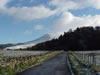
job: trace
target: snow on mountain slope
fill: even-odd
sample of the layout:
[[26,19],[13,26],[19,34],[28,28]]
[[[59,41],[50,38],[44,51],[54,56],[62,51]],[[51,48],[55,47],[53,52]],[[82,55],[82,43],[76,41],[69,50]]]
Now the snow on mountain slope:
[[24,44],[14,46],[8,47],[3,50],[12,49],[10,50],[19,49],[23,49],[34,46],[35,45],[39,43],[47,41],[52,39],[49,34],[47,34],[43,36],[35,40],[34,40],[27,42],[22,43]]
[[27,42],[23,43],[26,44],[33,44],[34,43],[35,44],[47,41],[47,40],[51,40],[51,38],[49,34],[45,34],[45,35],[35,40],[34,40]]

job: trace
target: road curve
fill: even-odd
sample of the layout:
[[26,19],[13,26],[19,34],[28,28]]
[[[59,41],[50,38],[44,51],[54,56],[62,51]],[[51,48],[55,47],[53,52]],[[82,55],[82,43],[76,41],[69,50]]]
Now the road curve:
[[68,65],[67,56],[67,52],[62,52],[64,53],[59,54],[53,58],[45,62],[39,66],[37,67],[28,69],[20,73],[16,74],[17,75],[71,75]]

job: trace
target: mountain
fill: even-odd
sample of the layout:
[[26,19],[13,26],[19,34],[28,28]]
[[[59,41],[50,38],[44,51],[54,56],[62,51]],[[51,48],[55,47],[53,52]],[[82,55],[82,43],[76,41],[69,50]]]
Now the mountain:
[[52,39],[49,34],[45,34],[45,35],[35,40],[30,41],[19,44],[17,44],[17,45],[4,48],[4,50],[5,50],[12,49],[10,50],[15,49],[22,49],[26,48],[31,47],[39,43],[41,43]]
[[0,44],[0,49],[3,49],[7,47],[14,46],[16,44]]
[[28,42],[23,43],[25,44],[35,44],[47,41],[47,40],[51,40],[51,38],[49,34],[45,34],[45,35],[35,40],[30,41]]
[[94,27],[90,26],[88,27],[79,27],[81,28],[78,27],[77,29],[68,31],[69,32],[66,32],[62,35],[56,39],[52,39],[52,40],[41,43],[34,46],[28,49],[29,50],[71,50],[76,51],[74,50],[78,51],[79,49],[79,51],[84,50],[91,50],[89,51],[94,50],[100,50],[100,26],[96,27],[98,26]]

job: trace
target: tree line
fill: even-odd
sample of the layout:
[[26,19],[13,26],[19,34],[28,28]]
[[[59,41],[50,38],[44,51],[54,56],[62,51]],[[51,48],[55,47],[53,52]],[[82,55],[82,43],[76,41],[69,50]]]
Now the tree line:
[[41,43],[38,44],[30,48],[27,48],[27,50],[73,50],[71,51],[78,50],[99,50],[100,48],[100,27],[99,26],[93,27],[89,27],[91,26],[87,27],[79,27],[75,29],[77,30],[69,30],[68,32],[64,32],[64,35],[60,35],[60,37],[53,39],[52,40]]

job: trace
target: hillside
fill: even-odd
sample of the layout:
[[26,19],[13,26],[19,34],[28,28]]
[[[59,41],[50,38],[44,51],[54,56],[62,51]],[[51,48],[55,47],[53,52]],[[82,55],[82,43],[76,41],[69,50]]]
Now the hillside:
[[14,44],[0,44],[0,49],[3,49],[7,47],[14,46]]
[[71,30],[67,32],[64,33],[64,35],[62,35],[57,39],[53,39],[53,40],[38,44],[35,46],[31,48],[27,48],[30,50],[63,50],[61,49],[68,50],[99,50],[100,48],[100,27],[98,26],[96,27],[82,27],[78,28],[75,30]]
[[23,49],[34,46],[35,45],[39,43],[44,42],[50,40],[51,40],[51,38],[49,34],[46,34],[41,37],[37,39],[30,41],[18,44],[14,45],[11,45],[3,47],[5,51],[6,50],[12,50],[19,49]]

